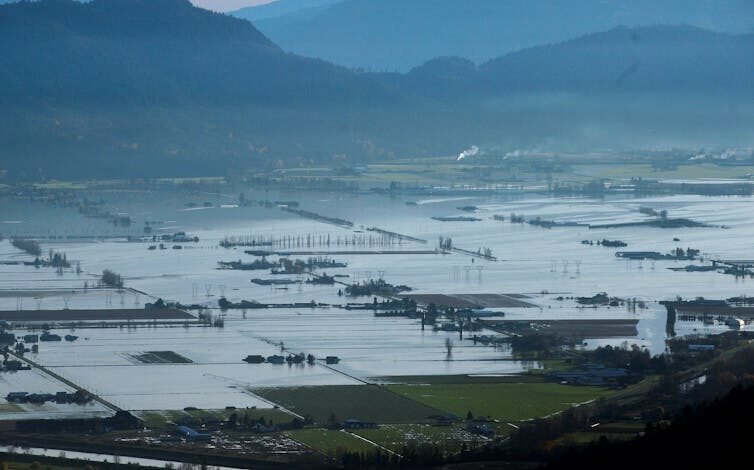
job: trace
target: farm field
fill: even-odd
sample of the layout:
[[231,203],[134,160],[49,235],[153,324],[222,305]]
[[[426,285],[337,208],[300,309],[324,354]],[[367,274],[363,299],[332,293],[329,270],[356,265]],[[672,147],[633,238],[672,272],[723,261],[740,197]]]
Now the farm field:
[[445,410],[465,418],[470,411],[474,417],[486,417],[497,420],[517,422],[545,416],[591,400],[610,395],[611,391],[603,388],[581,387],[544,382],[538,383],[470,384],[399,385],[390,385],[389,389],[406,397],[436,408]]
[[442,414],[442,410],[437,409],[407,397],[395,393],[384,387],[373,385],[350,385],[346,386],[328,386],[258,389],[254,389],[254,393],[263,397],[303,416],[309,415],[317,423],[323,425],[333,422],[337,423],[349,419],[356,419],[367,422],[384,423],[417,423],[434,421],[432,417]]

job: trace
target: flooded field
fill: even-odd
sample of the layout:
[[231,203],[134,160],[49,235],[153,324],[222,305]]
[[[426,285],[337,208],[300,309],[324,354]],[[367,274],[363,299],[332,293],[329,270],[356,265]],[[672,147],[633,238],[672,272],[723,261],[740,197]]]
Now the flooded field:
[[[190,309],[191,321],[104,327],[98,319],[50,330],[59,335],[77,335],[76,341],[42,342],[28,357],[68,380],[127,410],[273,406],[249,390],[262,387],[359,384],[385,377],[470,374],[514,374],[540,364],[513,360],[510,349],[471,342],[471,334],[423,328],[420,319],[375,316],[372,311],[341,308],[350,302],[372,302],[372,297],[353,298],[342,294],[346,285],[380,277],[392,284],[409,286],[419,302],[446,296],[471,304],[477,301],[490,318],[536,322],[548,320],[637,320],[637,336],[590,338],[586,347],[608,344],[635,343],[659,354],[666,346],[666,310],[658,301],[700,297],[720,299],[747,294],[753,280],[712,271],[698,272],[673,271],[667,268],[708,265],[711,259],[751,259],[754,200],[744,197],[671,196],[642,199],[607,198],[603,200],[515,195],[399,198],[367,194],[246,192],[246,200],[298,201],[302,209],[354,224],[336,224],[281,210],[277,205],[239,207],[237,194],[97,193],[109,207],[132,218],[130,225],[116,226],[106,220],[87,218],[75,210],[7,198],[0,207],[0,281],[0,311],[25,312],[60,309],[100,310],[137,309],[158,299],[207,308],[223,325],[207,326],[194,321],[204,310]],[[337,275],[335,285],[312,284],[310,274],[272,275],[269,270],[218,269],[220,261],[250,263],[259,257],[246,254],[245,250],[321,253],[346,267],[320,268],[315,273]],[[15,235],[38,237],[44,257],[49,250],[65,253],[72,267],[60,270],[23,264],[35,258],[13,247],[7,238]],[[646,221],[645,207],[709,225],[691,228],[630,227],[590,229],[588,225]],[[51,388],[37,379],[41,371],[0,373],[0,396],[13,391],[41,392]],[[628,260],[614,256],[617,251],[669,252],[677,248],[701,250],[695,260]],[[311,364],[246,364],[245,356],[309,353],[318,359]],[[313,303],[325,306],[219,310],[217,301],[223,296],[230,302]],[[724,322],[676,322],[675,330],[678,335],[727,331]],[[144,363],[134,358],[149,351],[168,351],[189,359],[189,363]],[[629,302],[618,305],[583,305],[574,299],[603,292]],[[105,268],[122,275],[127,289],[97,287]],[[222,248],[219,243],[232,237],[236,240],[269,240],[271,245]],[[558,222],[552,227],[510,222],[512,215]],[[42,321],[9,330],[19,337],[43,326]],[[582,242],[621,239],[628,247],[616,248]],[[250,279],[290,279],[289,285],[257,285]],[[162,241],[159,237],[179,232],[199,241]],[[476,221],[442,221],[431,218],[471,215]],[[309,254],[272,255],[267,260],[307,258]],[[449,239],[458,250],[439,250],[439,238]],[[325,356],[338,356],[338,364],[324,364]],[[496,335],[494,331],[484,329],[473,334]],[[382,249],[406,254],[375,254]],[[447,339],[454,344],[448,355]],[[406,235],[402,239],[383,232]]]

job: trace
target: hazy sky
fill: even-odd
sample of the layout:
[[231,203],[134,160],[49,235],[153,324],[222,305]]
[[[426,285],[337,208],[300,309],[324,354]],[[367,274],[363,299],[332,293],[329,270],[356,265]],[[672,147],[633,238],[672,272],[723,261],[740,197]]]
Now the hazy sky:
[[274,0],[191,0],[193,4],[200,7],[216,11],[231,11],[248,6],[269,3]]

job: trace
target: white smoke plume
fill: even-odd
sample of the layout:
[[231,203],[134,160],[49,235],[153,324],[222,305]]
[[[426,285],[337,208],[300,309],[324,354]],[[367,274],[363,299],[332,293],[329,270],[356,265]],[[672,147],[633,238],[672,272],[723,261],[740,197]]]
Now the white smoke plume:
[[457,159],[457,161],[463,160],[464,159],[468,157],[472,157],[478,155],[480,151],[479,147],[475,146],[477,145],[473,145],[468,149],[467,149],[460,153]]
[[504,156],[503,159],[519,158],[534,155],[540,152],[534,148],[534,150],[526,149],[517,149],[511,152],[507,152]]
[[707,160],[751,160],[754,156],[754,149],[748,148],[730,148],[723,151],[711,151],[701,150],[689,158],[690,161]]

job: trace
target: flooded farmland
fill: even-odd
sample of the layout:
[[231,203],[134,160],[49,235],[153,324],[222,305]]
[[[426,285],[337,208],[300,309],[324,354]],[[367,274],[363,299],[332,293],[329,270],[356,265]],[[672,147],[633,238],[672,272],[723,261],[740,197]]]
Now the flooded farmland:
[[[358,384],[408,376],[463,375],[508,375],[540,367],[536,361],[516,361],[508,344],[485,344],[472,338],[500,334],[488,328],[465,332],[422,324],[422,319],[374,315],[373,310],[344,308],[349,303],[371,303],[374,296],[350,297],[343,292],[347,285],[380,278],[394,285],[406,285],[417,298],[441,294],[507,294],[524,302],[482,308],[478,313],[492,320],[543,322],[550,320],[635,321],[635,334],[600,336],[598,327],[581,347],[629,342],[659,353],[666,347],[666,309],[657,302],[700,297],[722,299],[745,294],[752,279],[710,271],[675,271],[667,268],[709,265],[711,261],[748,258],[754,201],[747,197],[674,196],[646,198],[558,198],[518,194],[451,197],[392,197],[376,194],[341,195],[322,192],[245,192],[250,201],[297,201],[304,210],[353,223],[337,224],[282,210],[279,203],[238,205],[238,192],[202,194],[183,193],[95,193],[109,207],[132,218],[128,226],[81,215],[74,209],[9,198],[0,207],[0,262],[0,310],[19,312],[61,309],[102,310],[139,309],[160,299],[196,308],[188,312],[223,320],[219,325],[191,320],[135,320],[107,326],[101,321],[10,322],[10,332],[20,337],[47,327],[52,334],[77,336],[75,341],[38,342],[38,350],[25,356],[63,378],[95,393],[121,409],[138,410],[274,406],[254,393],[254,389],[285,386]],[[335,276],[336,284],[317,284],[307,272],[274,275],[268,270],[219,269],[221,262],[261,260],[246,250],[268,251],[267,261],[324,256],[347,266],[317,269],[315,273]],[[72,266],[64,269],[29,265],[35,258],[13,247],[7,237],[37,237],[45,255],[48,250],[65,253]],[[645,207],[706,225],[689,228],[630,226],[597,229],[588,226],[646,221]],[[700,250],[695,260],[627,259],[616,257],[617,251],[670,252],[678,248]],[[16,391],[41,392],[48,388],[23,378],[25,371],[2,375],[0,395]],[[242,360],[248,355],[270,356],[307,353],[318,359],[298,364],[248,364]],[[674,327],[677,335],[727,331],[722,321],[678,321]],[[149,351],[170,351],[189,360],[184,363],[144,363],[134,358]],[[103,269],[121,274],[125,289],[98,287]],[[280,307],[220,310],[220,297],[234,304],[246,300]],[[586,305],[575,300],[604,292],[621,303]],[[269,241],[269,245],[220,247],[225,239]],[[511,221],[512,215],[557,222],[551,227]],[[616,248],[586,242],[620,238],[628,247]],[[254,278],[291,280],[284,285],[258,285],[249,281]],[[443,221],[432,218],[466,215],[473,206],[473,221]],[[197,240],[174,242],[160,237],[182,232]],[[439,238],[452,239],[454,249],[440,249]],[[339,363],[325,364],[325,356],[338,356]]]

